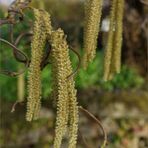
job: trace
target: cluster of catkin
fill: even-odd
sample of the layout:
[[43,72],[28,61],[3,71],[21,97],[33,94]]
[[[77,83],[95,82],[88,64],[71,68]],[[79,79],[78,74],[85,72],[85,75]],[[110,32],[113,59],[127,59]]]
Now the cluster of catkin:
[[75,85],[73,77],[68,77],[72,72],[72,68],[70,59],[69,54],[69,49],[64,32],[60,29],[54,31],[51,26],[50,15],[46,11],[42,11],[34,8],[35,21],[34,26],[34,32],[33,39],[31,45],[31,61],[29,69],[28,84],[28,92],[27,111],[26,118],[29,122],[34,119],[37,119],[39,114],[41,103],[41,64],[43,56],[44,48],[47,41],[51,46],[51,51],[50,56],[52,71],[53,79],[53,83],[52,87],[54,94],[54,99],[56,99],[57,107],[56,125],[55,130],[54,148],[60,148],[62,144],[63,137],[64,137],[67,130],[69,127],[69,148],[75,148],[76,146],[78,126],[78,107],[77,102]]
[[104,63],[104,80],[106,81],[112,79],[113,75],[120,72],[121,62],[121,54],[122,38],[123,26],[123,22],[124,4],[124,0],[112,0],[112,7],[110,13],[110,26],[109,31],[106,48],[105,50]]
[[[68,128],[69,138],[69,148],[76,148],[78,125],[78,107],[77,102],[75,85],[73,77],[69,77],[72,73],[72,68],[70,59],[69,54],[69,49],[64,32],[60,29],[54,31],[51,25],[50,16],[47,12],[42,10],[34,9],[35,22],[34,24],[33,37],[31,45],[31,62],[29,68],[28,83],[28,87],[27,110],[26,117],[27,121],[31,121],[38,118],[40,110],[41,104],[41,65],[43,58],[44,50],[46,42],[51,45],[51,51],[50,55],[52,71],[53,85],[52,83],[53,95],[55,101],[56,99],[57,109],[56,124],[55,131],[54,148],[61,148],[63,138]],[[120,71],[122,36],[122,29],[123,25],[122,22],[123,18],[124,0],[112,0],[111,10],[110,15],[110,27],[105,51],[104,66],[104,80],[106,81],[110,79],[115,73],[119,73]],[[99,31],[100,22],[102,7],[103,0],[87,0],[85,10],[85,15],[84,42],[84,47],[85,51],[83,59],[83,66],[86,68],[90,62],[94,59],[96,51],[97,42],[97,38]]]
[[[112,78],[115,73],[119,73],[120,72],[121,60],[121,55],[122,35],[123,22],[124,4],[124,0],[111,0],[112,5],[111,3],[110,21],[110,25],[108,37],[105,51],[104,64],[104,80],[106,81]],[[84,49],[83,66],[85,69],[88,65],[90,61],[91,62],[94,58],[96,53],[97,39],[99,31],[100,21],[102,10],[102,5],[103,1],[101,0],[87,0],[85,8],[85,17],[84,36]]]

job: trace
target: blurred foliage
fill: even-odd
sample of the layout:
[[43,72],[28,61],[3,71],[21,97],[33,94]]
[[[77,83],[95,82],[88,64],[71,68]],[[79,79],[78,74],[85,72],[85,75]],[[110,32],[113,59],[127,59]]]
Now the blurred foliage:
[[[103,66],[103,54],[102,52],[98,52],[96,58],[93,63],[90,64],[87,70],[80,69],[78,72],[78,74],[76,77],[76,86],[78,89],[82,89],[95,86],[102,89],[109,90],[120,89],[137,88],[141,87],[144,82],[143,78],[138,75],[135,71],[131,69],[126,66],[123,66],[120,74],[119,74],[112,80],[108,82],[104,82],[102,79],[102,75],[103,69],[102,64]],[[15,78],[4,76],[1,75],[0,81],[1,89],[1,97],[4,99],[11,100],[15,100],[16,98],[17,88],[16,83],[17,79]],[[51,90],[51,82],[52,78],[51,74],[50,65],[43,70],[42,75],[42,84],[43,94],[43,98],[45,98],[49,97]],[[73,67],[76,68],[78,63],[78,60],[76,56],[72,54],[71,55],[72,60],[73,64]],[[9,90],[9,94],[8,92]]]
[[[121,70],[121,73],[117,75],[114,79],[108,82],[104,82],[102,79],[103,67],[103,54],[102,50],[98,52],[96,57],[94,61],[90,64],[87,70],[81,69],[78,71],[78,75],[76,77],[76,86],[78,89],[82,89],[95,86],[99,89],[111,90],[118,89],[122,89],[137,88],[141,87],[144,82],[143,78],[137,74],[137,72],[124,65]],[[0,75],[1,98],[9,100],[16,100],[17,92],[17,78],[8,77],[6,76]],[[1,45],[0,52],[1,52],[0,57],[0,63],[1,68],[10,70],[15,71],[13,70],[17,71],[18,67],[20,67],[20,63],[16,62],[13,56],[12,49],[2,43]],[[42,84],[43,94],[43,98],[47,98],[50,94],[51,90],[51,80],[52,78],[50,69],[50,65],[43,70],[42,74],[42,78],[43,86]],[[28,18],[33,18],[32,13],[28,12],[25,16],[25,22],[19,24],[15,26],[14,33],[14,37],[16,38],[20,33],[28,30],[29,32],[29,23],[26,23]],[[30,57],[30,38],[27,37],[22,40],[18,47],[23,51]],[[9,29],[9,25],[5,25],[0,28],[0,33],[3,38],[9,40],[10,42]],[[77,57],[71,51],[71,57],[74,69],[77,67],[78,61]],[[0,10],[0,14],[1,18],[3,16],[1,11]],[[25,76],[26,82],[27,80],[27,72]],[[62,12],[67,14],[67,12],[62,11]],[[62,9],[66,10],[65,9],[64,6]],[[62,16],[62,13],[58,14]],[[57,8],[61,7],[60,5],[59,7],[55,7]],[[53,6],[52,3],[51,6]],[[21,67],[24,68],[24,66]],[[53,12],[56,14],[54,11]]]
[[[141,87],[144,83],[144,79],[140,76],[134,70],[130,68],[125,65],[122,66],[121,73],[115,76],[111,81],[105,82],[102,80],[103,70],[103,52],[101,51],[99,52],[98,52],[96,57],[94,61],[90,64],[87,70],[80,69],[80,70],[76,79],[76,86],[79,88],[88,88],[88,87],[96,85],[97,86],[100,88],[108,90],[120,89],[137,88]],[[74,58],[72,59],[73,63],[76,63]]]

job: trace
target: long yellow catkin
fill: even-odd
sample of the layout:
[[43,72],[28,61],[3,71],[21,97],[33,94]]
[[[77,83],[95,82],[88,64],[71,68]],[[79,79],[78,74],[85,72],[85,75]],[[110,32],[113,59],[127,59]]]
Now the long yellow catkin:
[[112,5],[110,13],[110,24],[108,36],[107,43],[105,50],[104,61],[104,73],[103,77],[104,81],[107,81],[109,79],[111,64],[113,49],[113,44],[114,34],[115,24],[115,20],[116,8],[117,0],[112,0]]
[[[51,23],[50,16],[48,12],[44,10],[40,10],[41,19],[40,19],[42,23],[41,26],[42,24],[41,29],[42,33],[41,36],[43,34],[44,41],[47,41],[51,35],[52,29]],[[40,109],[40,103],[38,103],[39,106],[36,105],[35,112],[34,110],[35,113],[34,115],[37,119]],[[45,43],[47,42],[44,42],[44,46],[45,48]],[[42,50],[43,52],[43,49]]]
[[67,128],[68,120],[67,104],[68,100],[68,94],[66,77],[67,77],[66,73],[65,60],[65,51],[67,50],[67,46],[64,45],[61,38],[62,36],[60,32],[60,30],[53,32],[51,38],[51,44],[52,48],[51,55],[52,67],[52,71],[55,72],[56,75],[54,80],[56,80],[54,87],[56,84],[56,88],[52,88],[56,90],[58,95],[57,98],[57,111],[56,122],[55,137],[54,144],[54,148],[60,148],[62,141],[63,137],[65,134]]
[[74,148],[76,147],[77,139],[78,123],[79,116],[78,115],[78,108],[76,94],[76,90],[74,88],[74,82],[73,80],[69,80],[68,84],[69,98],[70,99],[69,102],[69,113],[70,123],[69,121],[70,125],[69,134],[70,138],[69,143],[69,148]]
[[102,6],[103,0],[87,0],[85,8],[85,15],[84,38],[84,51],[85,51],[83,59],[83,67],[86,68],[90,62],[94,59],[96,53],[97,39],[99,31],[101,15],[102,13]]
[[60,148],[62,141],[64,135],[67,128],[68,120],[70,123],[70,131],[69,133],[70,137],[69,144],[69,148],[75,148],[76,146],[78,123],[78,110],[76,96],[76,91],[74,87],[74,82],[73,78],[67,79],[68,76],[72,73],[72,69],[68,51],[68,46],[66,40],[64,36],[64,32],[60,29],[58,29],[58,30],[52,33],[51,37],[52,53],[51,51],[52,66],[53,72],[57,73],[56,74],[54,78],[56,87],[53,89],[57,90],[57,110],[56,127],[54,144],[54,148]]
[[[79,116],[78,115],[78,106],[76,94],[77,92],[75,88],[75,82],[73,77],[69,77],[67,80],[68,96],[69,109],[68,107],[67,109],[69,113],[69,127],[70,125],[69,130],[69,146],[67,147],[71,148],[75,148],[76,147],[77,139],[78,123]],[[65,53],[65,65],[67,72],[67,76],[68,76],[72,73],[72,69],[71,62],[69,57],[69,53],[67,52],[68,50],[68,46],[66,42],[66,40],[67,39],[63,38],[63,43],[67,49]],[[62,32],[63,36],[65,35]]]
[[40,66],[42,59],[43,54],[43,50],[45,46],[46,38],[46,34],[44,30],[44,27],[42,21],[42,16],[39,10],[35,9],[34,10],[35,20],[34,27],[34,31],[33,39],[31,45],[31,61],[29,69],[28,82],[28,90],[27,107],[26,120],[29,121],[33,120],[38,118],[41,102],[40,104],[41,94],[41,70]]
[[124,6],[124,0],[117,0],[116,16],[115,34],[114,38],[114,42],[113,46],[114,50],[113,55],[113,62],[114,68],[116,73],[119,73],[120,72],[121,64],[121,54],[122,40],[123,26],[123,22]]

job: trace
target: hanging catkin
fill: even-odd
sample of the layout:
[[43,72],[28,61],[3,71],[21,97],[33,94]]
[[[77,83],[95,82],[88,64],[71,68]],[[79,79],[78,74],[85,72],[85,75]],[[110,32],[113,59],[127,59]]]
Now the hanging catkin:
[[94,59],[96,53],[97,39],[99,31],[101,15],[102,13],[102,6],[103,0],[87,0],[85,8],[85,18],[84,35],[84,51],[85,51],[83,59],[83,67],[86,68],[90,62]]
[[43,54],[43,50],[45,46],[46,37],[46,33],[45,33],[43,24],[42,20],[43,16],[41,14],[39,10],[35,9],[34,10],[35,20],[33,33],[34,33],[31,45],[31,61],[29,69],[28,80],[28,87],[27,110],[26,119],[27,121],[31,121],[33,119],[37,119],[39,114],[40,108],[41,102],[40,104],[41,94],[41,70],[40,66],[42,59]]
[[[66,58],[65,59],[65,65],[67,72],[66,71],[67,75],[67,81],[68,94],[68,98],[69,108],[66,109],[69,109],[69,137],[69,146],[67,147],[71,148],[75,148],[76,147],[77,139],[78,123],[79,116],[78,115],[78,109],[76,93],[77,93],[75,87],[75,82],[73,77],[68,77],[73,71],[72,70],[71,62],[69,57],[69,53],[65,51],[65,57],[68,57]],[[68,46],[66,42],[66,38],[65,40],[64,35],[62,31],[63,41],[63,45],[64,43],[66,47],[67,45],[67,51],[68,51]]]
[[112,78],[114,75],[115,74],[120,72],[121,62],[121,55],[122,37],[123,20],[124,6],[124,0],[112,0],[112,7],[110,15],[110,27],[109,32],[106,49],[105,49],[104,66],[104,80],[106,81]]
[[70,125],[69,134],[70,139],[69,142],[69,148],[75,148],[76,146],[77,139],[78,123],[78,118],[79,120],[78,113],[78,108],[76,94],[76,90],[74,88],[75,86],[73,78],[72,77],[69,81],[68,79],[68,84],[69,100],[70,98],[69,103],[69,119],[70,117],[69,121]]
[[110,15],[110,24],[108,36],[107,43],[105,50],[104,61],[104,74],[103,78],[105,82],[106,81],[109,79],[111,64],[113,49],[113,44],[114,34],[115,24],[115,20],[116,8],[117,0],[112,0]]
[[67,47],[66,47],[62,44],[61,35],[60,31],[56,31],[52,33],[52,37],[51,44],[52,48],[51,55],[52,67],[52,71],[56,74],[54,78],[56,88],[52,88],[57,91],[57,108],[56,125],[55,134],[54,147],[56,148],[60,148],[62,141],[63,137],[65,134],[68,122],[68,113],[66,107],[67,109],[68,95],[66,78],[67,74],[66,76],[65,62],[65,58],[66,58],[64,54],[67,49]]
[[124,0],[117,0],[116,16],[115,34],[114,38],[113,49],[114,49],[113,56],[113,63],[115,71],[115,73],[119,73],[120,72],[121,62],[121,52],[122,40],[123,26],[123,22],[124,6]]
[[58,28],[58,30],[52,33],[51,40],[52,52],[51,50],[52,70],[54,72],[55,72],[54,82],[56,87],[52,89],[57,90],[57,109],[56,128],[55,133],[54,148],[60,148],[61,146],[62,140],[67,128],[68,121],[70,121],[70,137],[69,148],[73,148],[76,147],[77,134],[77,130],[78,126],[77,127],[78,121],[78,110],[76,98],[76,91],[74,87],[74,83],[73,78],[67,79],[67,78],[72,72],[71,62],[70,61],[68,51],[68,46],[62,30]]

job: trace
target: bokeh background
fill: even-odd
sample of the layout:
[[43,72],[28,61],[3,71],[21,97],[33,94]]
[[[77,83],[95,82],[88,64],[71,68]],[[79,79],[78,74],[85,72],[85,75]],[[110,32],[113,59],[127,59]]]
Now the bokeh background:
[[[80,69],[75,79],[78,92],[78,97],[79,105],[81,105],[95,115],[102,123],[108,135],[108,144],[107,148],[148,148],[148,64],[148,6],[142,3],[138,0],[126,0],[125,8],[124,21],[123,43],[122,50],[122,66],[121,73],[115,76],[111,81],[106,82],[102,81],[104,45],[105,47],[109,26],[109,21],[108,17],[110,8],[110,0],[104,0],[102,19],[101,30],[98,38],[97,55],[94,61],[89,66],[87,71]],[[54,134],[55,112],[56,110],[51,97],[51,77],[50,64],[42,72],[42,89],[43,93],[42,98],[42,106],[40,118],[39,120],[29,123],[25,121],[26,102],[27,90],[27,71],[18,77],[10,77],[0,74],[0,112],[1,116],[0,120],[1,125],[0,132],[0,146],[3,148],[35,148],[41,148],[52,147],[52,145]],[[33,0],[31,5],[35,7],[47,10],[51,15],[52,23],[55,29],[62,28],[67,36],[67,40],[70,46],[76,50],[82,55],[83,53],[83,38],[84,16],[84,4],[85,0]],[[98,148],[103,141],[103,136],[101,131],[95,122],[85,117],[84,114],[80,114],[79,126],[80,130],[78,137],[78,148]],[[13,56],[12,49],[1,42],[0,45],[0,68],[12,71],[18,71],[24,68],[24,65],[17,62]],[[14,32],[14,36],[15,38],[21,33],[30,29],[29,19],[33,19],[33,14],[28,10],[25,14],[25,21],[19,24],[15,25]],[[30,57],[30,37],[25,37],[17,47],[24,52]],[[7,16],[7,10],[12,0],[0,0],[0,17],[1,19]],[[0,37],[10,41],[10,25],[0,26]],[[70,52],[73,67],[76,68],[78,63],[77,56]],[[12,107],[16,101],[24,101],[16,105],[15,112],[11,113]],[[82,137],[82,134],[89,145],[86,146]],[[67,139],[65,137],[63,145],[63,148],[65,148]]]

